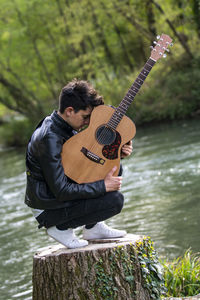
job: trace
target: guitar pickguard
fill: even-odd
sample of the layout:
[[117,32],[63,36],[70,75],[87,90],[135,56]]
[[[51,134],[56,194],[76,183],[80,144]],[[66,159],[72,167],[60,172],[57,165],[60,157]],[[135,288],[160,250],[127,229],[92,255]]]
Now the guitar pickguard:
[[118,158],[118,150],[121,143],[121,138],[120,134],[116,131],[116,136],[115,140],[112,144],[108,145],[105,145],[102,150],[102,153],[104,157],[110,160],[113,160]]

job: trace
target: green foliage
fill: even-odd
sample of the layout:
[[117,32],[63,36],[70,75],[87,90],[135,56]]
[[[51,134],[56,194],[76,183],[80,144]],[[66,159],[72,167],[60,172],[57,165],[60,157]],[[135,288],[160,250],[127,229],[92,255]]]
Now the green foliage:
[[197,111],[200,109],[200,57],[196,57],[189,64],[184,56],[172,64],[169,60],[168,67],[166,63],[161,65],[152,71],[152,75],[148,80],[147,84],[136,99],[134,105],[130,107],[129,114],[132,117],[139,123],[146,123],[154,121],[179,119],[183,118],[190,117]]
[[165,288],[163,273],[163,269],[160,263],[156,252],[154,248],[153,243],[149,237],[143,240],[143,242],[141,242],[137,243],[137,247],[138,257],[140,263],[144,285],[148,290],[150,294],[151,299],[157,299],[157,300],[161,299],[161,295],[165,295],[166,291],[166,286]]
[[[95,264],[95,270],[97,279],[96,280],[95,285],[100,296],[101,297],[104,299],[114,299],[114,296],[117,290],[114,285],[113,276],[113,274],[111,273],[105,272],[105,267],[101,258],[100,258],[97,264]],[[113,269],[113,265],[111,268]]]
[[173,260],[172,262],[165,262],[167,261],[162,262],[164,268],[164,272],[165,284],[168,290],[167,296],[171,297],[173,296],[177,297],[192,296],[197,295],[200,291],[200,258],[199,253],[194,255],[190,249],[185,252],[184,256]]
[[112,300],[116,299],[118,290],[116,280],[116,274],[120,273],[120,278],[123,278],[128,285],[132,294],[132,299],[136,299],[136,284],[138,276],[138,270],[141,270],[142,281],[143,287],[147,289],[150,295],[151,299],[159,300],[161,296],[165,294],[166,290],[164,283],[163,270],[158,258],[152,242],[150,238],[144,238],[142,242],[137,242],[135,246],[131,244],[127,251],[123,246],[119,246],[113,249],[112,255],[109,255],[109,264],[105,267],[105,262],[100,258],[93,268],[95,268],[96,278],[95,287],[91,287],[92,291],[97,290],[100,295],[96,295],[97,299],[107,299]]
[[1,142],[6,146],[16,147],[20,147],[26,145],[32,133],[33,123],[32,125],[28,119],[20,119],[18,120],[16,119],[11,122],[10,121],[3,124],[0,131]]
[[[124,82],[138,71],[146,61],[150,54],[149,47],[157,33],[165,32],[175,39],[175,44],[173,52],[173,62],[175,63],[178,56],[186,55],[189,62],[192,56],[199,51],[199,21],[198,14],[195,9],[197,1],[193,0],[191,5],[190,1],[152,1],[146,0],[142,2],[137,0],[121,1],[112,0],[110,1],[102,0],[95,2],[88,0],[79,1],[63,0],[52,1],[42,0],[1,0],[0,25],[0,64],[1,68],[0,75],[0,102],[12,110],[17,111],[32,120],[36,121],[54,109],[57,102],[60,89],[68,81],[75,77],[91,80],[104,96],[106,101],[115,103],[119,96],[124,94],[124,87],[129,86]],[[153,89],[149,94],[152,100]],[[169,82],[165,85],[170,89]]]
[[101,0],[94,3],[92,0],[66,0],[49,1],[45,0],[0,0],[1,5],[0,20],[0,102],[10,110],[17,112],[35,123],[56,108],[60,89],[69,81],[75,77],[91,81],[104,97],[106,104],[117,106],[147,60],[150,55],[150,46],[156,35],[163,32],[170,35],[174,41],[174,46],[171,54],[166,61],[162,60],[156,65],[133,104],[127,113],[138,123],[143,123],[166,119],[182,118],[195,113],[199,108],[199,84],[200,72],[198,55],[199,51],[199,13],[196,9],[198,0],[184,1],[163,1],[159,0],[153,1],[145,0],[142,4],[140,0],[119,1],[113,0],[109,1]]

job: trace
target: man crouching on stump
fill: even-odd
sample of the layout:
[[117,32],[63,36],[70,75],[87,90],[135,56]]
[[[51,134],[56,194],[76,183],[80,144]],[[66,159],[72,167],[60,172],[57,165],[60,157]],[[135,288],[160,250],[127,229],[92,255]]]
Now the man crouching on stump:
[[[35,217],[39,224],[38,228],[45,227],[47,230],[47,234],[63,245],[69,248],[73,248],[82,247],[88,245],[88,240],[93,239],[114,238],[126,236],[126,231],[122,230],[113,229],[107,226],[103,221],[121,212],[124,202],[123,195],[119,192],[122,182],[121,169],[118,176],[113,176],[115,171],[115,167],[109,172],[103,180],[93,182],[84,184],[78,184],[74,182],[64,174],[64,170],[61,161],[61,155],[63,143],[79,131],[80,129],[89,124],[91,113],[94,107],[104,104],[103,99],[88,82],[75,79],[64,87],[61,91],[59,99],[59,110],[54,112],[39,123],[32,136],[28,144],[26,157],[27,175],[27,184],[26,189],[25,202],[32,210]],[[132,141],[122,147],[121,157],[123,158],[132,154]],[[83,225],[83,239],[79,239],[74,233],[74,229]]]

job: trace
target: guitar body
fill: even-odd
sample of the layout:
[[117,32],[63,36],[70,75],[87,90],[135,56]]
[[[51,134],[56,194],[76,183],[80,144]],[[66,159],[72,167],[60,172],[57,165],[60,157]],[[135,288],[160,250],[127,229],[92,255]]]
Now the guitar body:
[[115,111],[114,108],[105,105],[101,105],[93,109],[88,128],[80,132],[65,142],[63,146],[62,155],[62,164],[66,175],[79,184],[91,182],[104,179],[107,173],[116,165],[117,169],[114,175],[117,176],[119,172],[120,164],[120,155],[122,146],[131,140],[136,135],[136,128],[131,119],[126,116],[123,117],[115,130],[112,130],[106,126],[109,120]]

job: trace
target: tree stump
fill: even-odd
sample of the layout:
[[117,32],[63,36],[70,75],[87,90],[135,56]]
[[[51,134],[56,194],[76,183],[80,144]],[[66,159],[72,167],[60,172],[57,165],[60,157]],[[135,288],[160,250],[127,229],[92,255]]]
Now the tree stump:
[[68,249],[60,244],[51,246],[41,249],[34,255],[33,266],[33,300],[92,300],[109,299],[130,300],[128,299],[142,300],[159,299],[164,285],[159,263],[150,238],[128,234],[126,237],[118,239],[94,240],[87,246],[83,248],[72,249]]

